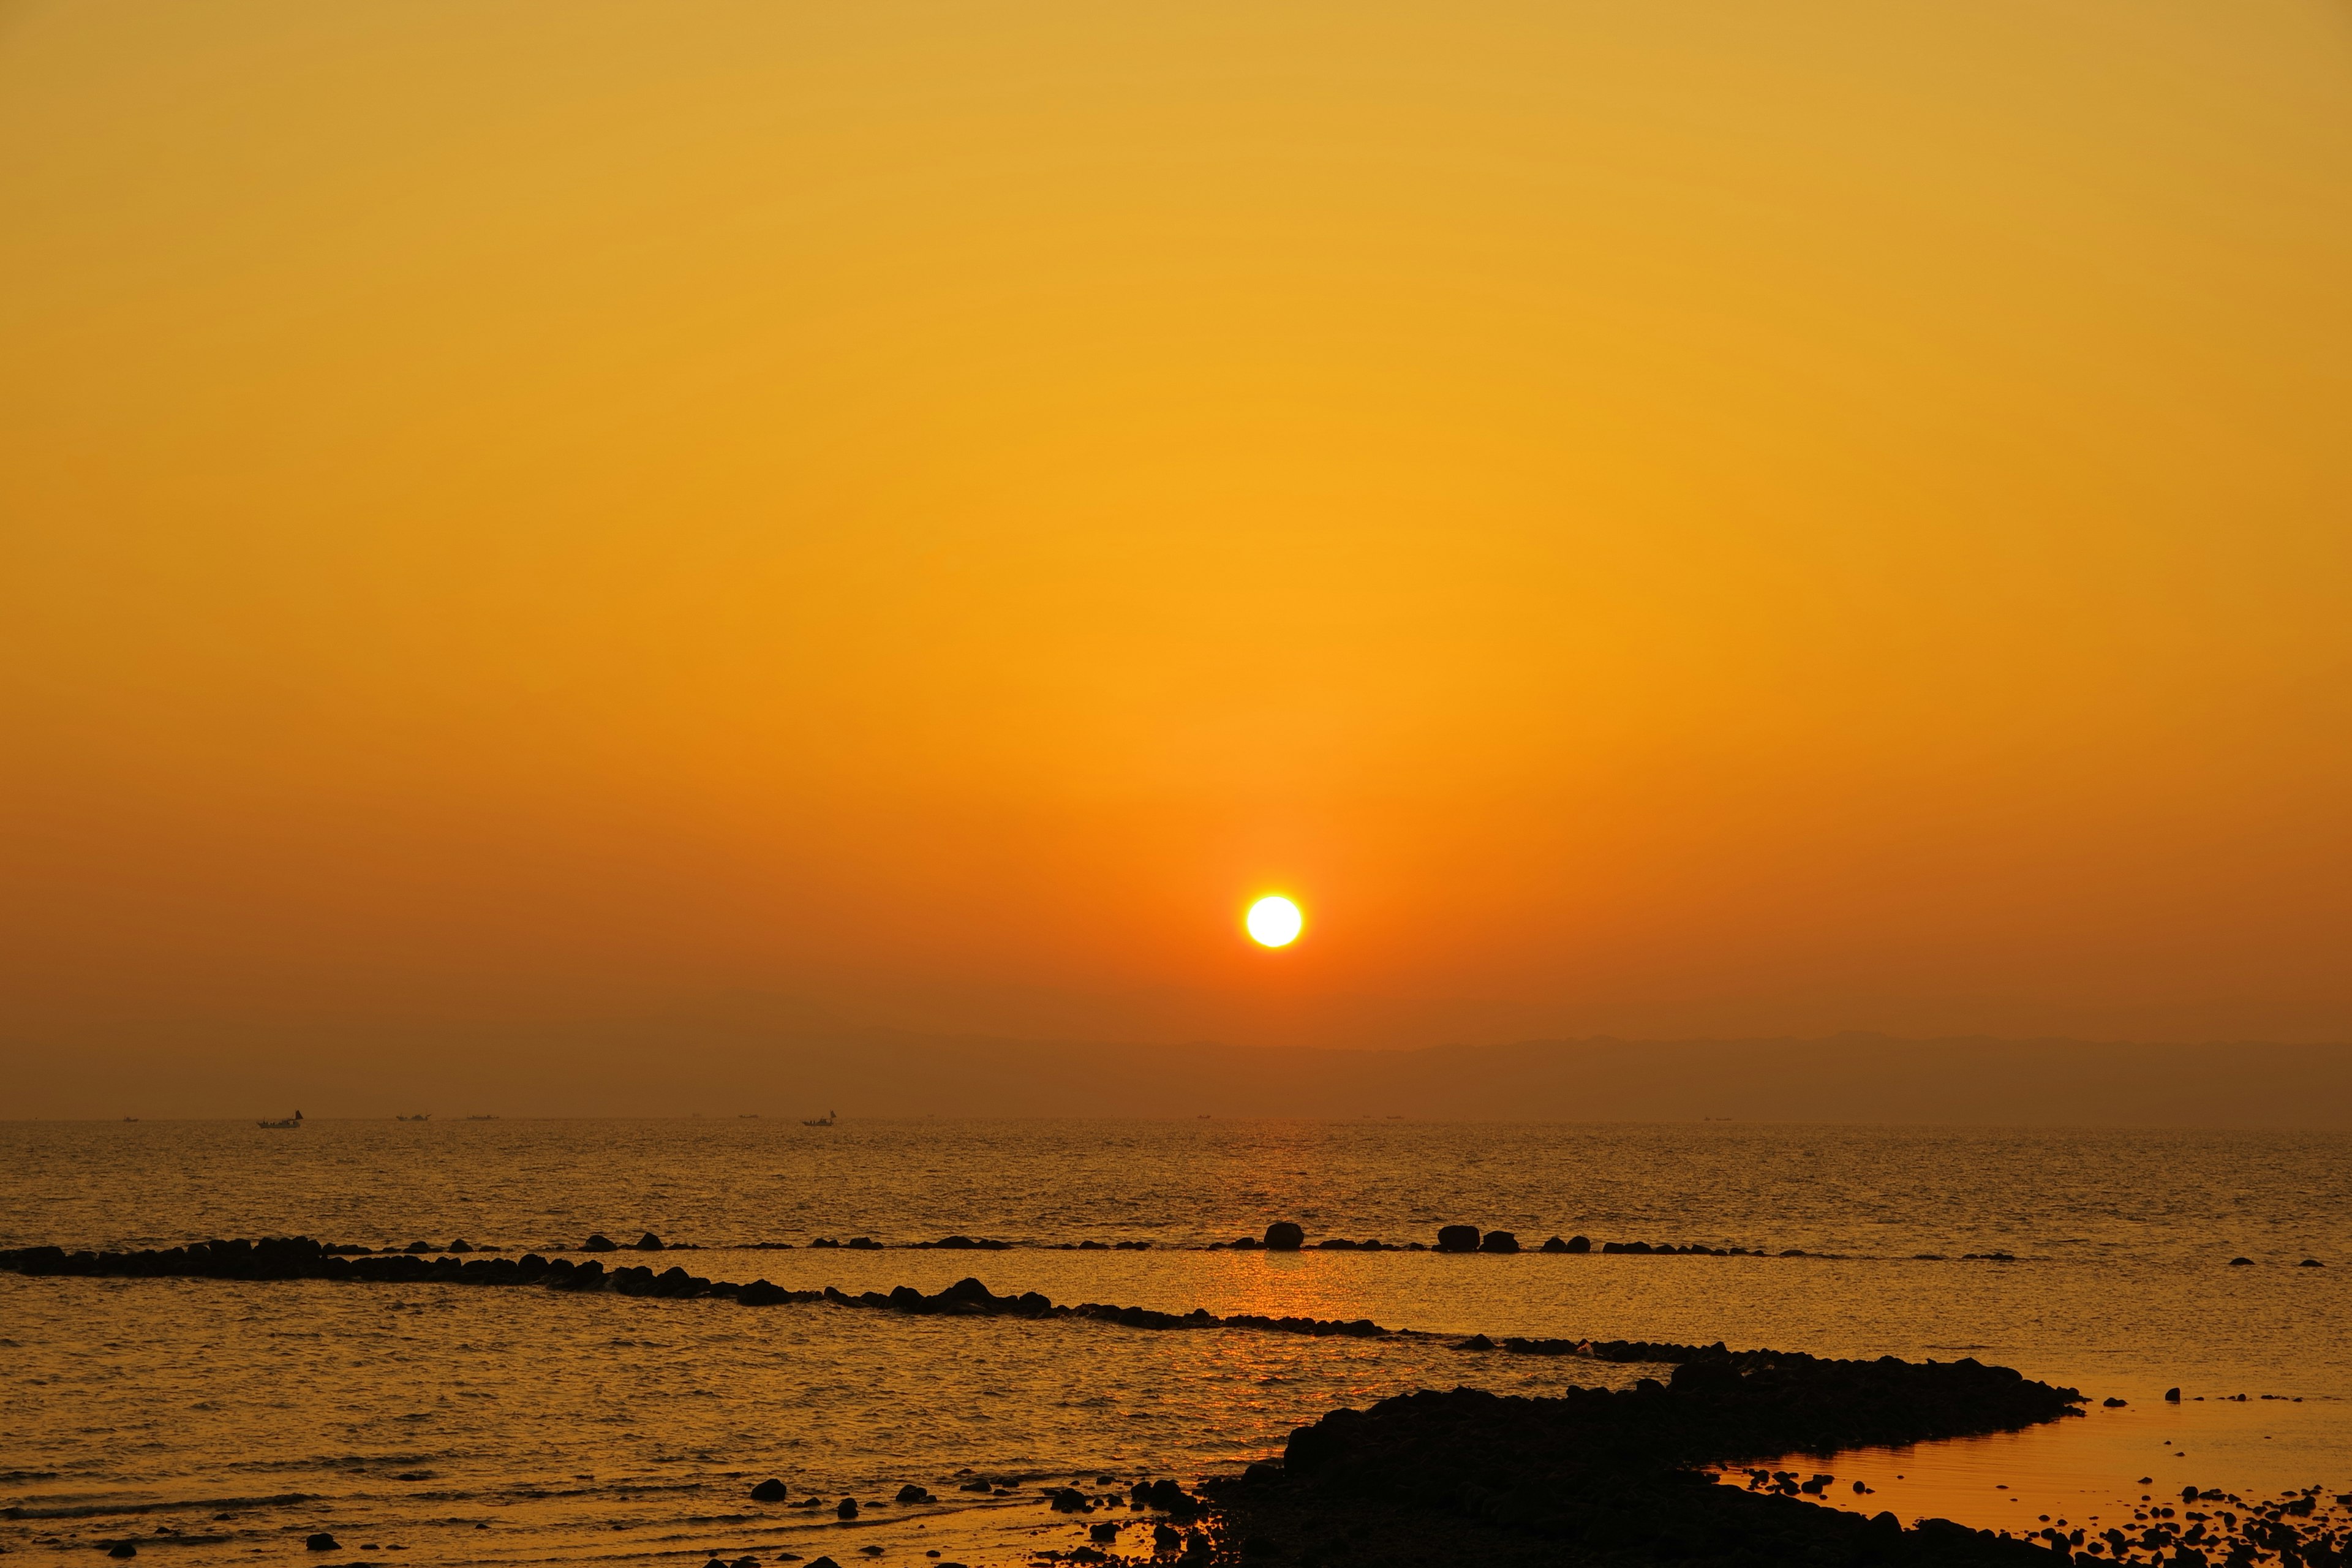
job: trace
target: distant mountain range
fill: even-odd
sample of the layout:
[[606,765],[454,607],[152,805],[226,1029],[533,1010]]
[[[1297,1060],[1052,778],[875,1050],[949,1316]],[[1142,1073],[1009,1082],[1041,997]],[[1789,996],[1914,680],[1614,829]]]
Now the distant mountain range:
[[446,1114],[566,1115],[876,1116],[1288,1117],[1643,1121],[1703,1121],[2352,1129],[2352,1046],[2158,1045],[1979,1038],[1906,1040],[1859,1034],[1812,1039],[1634,1041],[1610,1038],[1389,1050],[1045,1043],[858,1030],[754,1031],[680,1038],[640,1026],[592,1031],[541,1030],[525,1038],[331,1043],[251,1040],[23,1051],[24,1068],[0,1091],[0,1117],[247,1116],[300,1103],[315,1116],[384,1115],[431,1105]]

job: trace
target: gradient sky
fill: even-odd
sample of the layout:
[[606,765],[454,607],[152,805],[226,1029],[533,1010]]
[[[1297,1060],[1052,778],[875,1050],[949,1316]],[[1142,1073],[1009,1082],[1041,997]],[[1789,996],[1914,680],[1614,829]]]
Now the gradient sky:
[[[0,1026],[18,1045],[326,1019],[407,1031],[772,998],[856,1021],[1021,1035],[1397,1045],[1536,1036],[1986,1031],[2148,1038],[2352,1039],[2352,13],[2315,0],[1614,0],[351,5],[15,3],[0,5]],[[1306,939],[1276,955],[1242,940],[1245,900],[1278,888],[1307,909]]]

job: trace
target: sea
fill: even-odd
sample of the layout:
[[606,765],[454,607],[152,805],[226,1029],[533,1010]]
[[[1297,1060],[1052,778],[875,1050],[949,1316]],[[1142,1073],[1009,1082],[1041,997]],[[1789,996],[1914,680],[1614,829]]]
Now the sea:
[[[573,1255],[591,1233],[690,1247],[692,1273],[801,1289],[936,1290],[962,1278],[1066,1302],[1373,1321],[1408,1335],[1325,1339],[1236,1328],[1157,1331],[1087,1320],[913,1317],[817,1303],[775,1307],[459,1286],[0,1276],[0,1551],[37,1562],[126,1546],[166,1563],[1022,1563],[1084,1543],[1087,1525],[1046,1506],[1052,1487],[1105,1495],[1146,1478],[1193,1483],[1278,1454],[1294,1426],[1410,1390],[1468,1385],[1531,1395],[1664,1373],[1663,1368],[1464,1348],[1468,1336],[1647,1340],[2000,1363],[2086,1394],[2086,1415],[2024,1432],[1894,1450],[1755,1458],[1763,1464],[1834,1477],[1837,1505],[2011,1530],[2124,1519],[2190,1484],[2254,1496],[2352,1482],[2352,1137],[2337,1133],[1702,1124],[1610,1125],[1213,1120],[310,1121],[293,1131],[224,1122],[0,1123],[0,1245],[114,1248],[291,1234],[385,1249],[416,1241]],[[1326,1237],[1428,1243],[1449,1223],[1515,1233],[1517,1255],[1317,1249]],[[1297,1254],[1218,1247],[1283,1219],[1307,1232]],[[1602,1253],[1609,1241],[1747,1248],[1746,1257]],[[952,1234],[1009,1243],[995,1252],[909,1249]],[[1595,1251],[1546,1255],[1544,1239],[1580,1234]],[[753,1502],[751,1487],[773,1477],[786,1500]],[[940,1500],[898,1504],[908,1484]]]

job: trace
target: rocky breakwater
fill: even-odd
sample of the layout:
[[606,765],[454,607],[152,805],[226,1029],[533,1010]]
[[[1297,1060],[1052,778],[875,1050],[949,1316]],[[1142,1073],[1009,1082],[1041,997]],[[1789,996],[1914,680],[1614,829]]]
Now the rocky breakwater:
[[853,1295],[835,1288],[791,1291],[761,1279],[747,1284],[705,1278],[676,1265],[658,1272],[650,1265],[607,1267],[599,1257],[578,1261],[530,1253],[519,1258],[382,1253],[297,1237],[246,1240],[214,1240],[165,1249],[70,1252],[54,1246],[0,1251],[0,1269],[30,1275],[104,1278],[200,1278],[243,1281],[323,1280],[364,1283],[527,1286],[564,1292],[601,1292],[668,1300],[724,1299],[750,1308],[816,1303],[902,1313],[1087,1320],[1146,1330],[1233,1329],[1367,1339],[1394,1332],[1365,1320],[1341,1321],[1244,1314],[1219,1316],[1199,1309],[1182,1314],[1104,1303],[1057,1304],[1038,1292],[997,1295],[970,1277],[930,1295],[908,1286]]
[[1223,1541],[1247,1563],[1348,1563],[1353,1568],[1451,1562],[1536,1565],[1563,1563],[2046,1563],[2067,1545],[2011,1539],[1935,1520],[1907,1530],[1889,1512],[1870,1519],[1781,1496],[1714,1485],[1712,1468],[1789,1452],[1916,1442],[2018,1428],[2080,1413],[2081,1394],[1976,1363],[1836,1362],[1793,1354],[1675,1347],[1686,1353],[1669,1384],[1645,1378],[1632,1390],[1573,1390],[1560,1398],[1506,1397],[1471,1389],[1416,1394],[1334,1414],[1292,1433],[1282,1460],[1211,1487]]

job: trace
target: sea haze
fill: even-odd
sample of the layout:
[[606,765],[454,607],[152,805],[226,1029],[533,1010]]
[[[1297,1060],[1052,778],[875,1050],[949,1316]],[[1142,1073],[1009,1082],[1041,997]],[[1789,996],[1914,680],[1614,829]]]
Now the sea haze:
[[[1278,1449],[1287,1429],[1339,1405],[1456,1383],[1538,1394],[1658,1370],[1460,1350],[1465,1334],[1715,1341],[1846,1356],[1976,1357],[2084,1391],[2092,1415],[2015,1437],[1820,1463],[1871,1480],[1870,1504],[2014,1525],[2053,1507],[2082,1516],[2160,1487],[2352,1483],[2352,1320],[2344,1283],[2352,1262],[2352,1137],[2334,1133],[1280,1121],[706,1121],[214,1123],[10,1124],[0,1128],[0,1245],[166,1246],[207,1237],[297,1233],[380,1247],[458,1239],[515,1252],[658,1232],[698,1275],[802,1288],[936,1289],[965,1275],[1065,1301],[1371,1320],[1442,1337],[1333,1341],[1234,1330],[1153,1332],[1094,1322],[903,1318],[890,1313],[448,1287],[0,1277],[0,1372],[16,1422],[0,1472],[8,1549],[180,1533],[172,1562],[243,1561],[326,1528],[346,1547],[403,1545],[402,1562],[649,1560],[691,1551],[833,1553],[879,1543],[889,1559],[997,1561],[1079,1539],[1026,1492],[948,1512],[871,1506],[855,1528],[747,1501],[751,1481],[883,1503],[908,1480],[950,1498],[962,1470],[1015,1481],[1214,1473]],[[1311,1251],[1325,1237],[1422,1242],[1457,1221],[1518,1235],[1747,1247],[1744,1257]],[[1307,1228],[1310,1251],[1289,1257],[1210,1247],[1286,1217]],[[904,1250],[953,1233],[1013,1243],[1002,1252]],[[880,1250],[811,1248],[811,1240],[864,1236]],[[1150,1250],[1075,1250],[1078,1242],[1150,1241]]]

